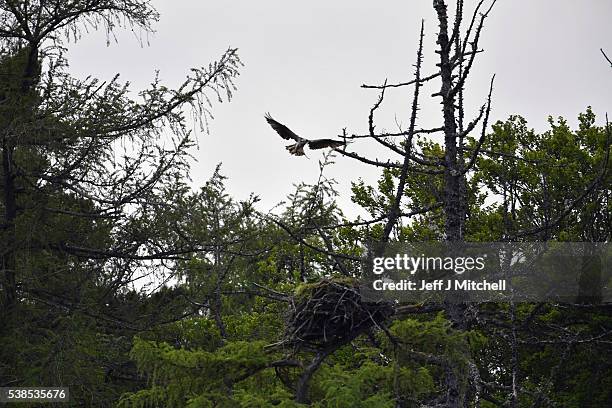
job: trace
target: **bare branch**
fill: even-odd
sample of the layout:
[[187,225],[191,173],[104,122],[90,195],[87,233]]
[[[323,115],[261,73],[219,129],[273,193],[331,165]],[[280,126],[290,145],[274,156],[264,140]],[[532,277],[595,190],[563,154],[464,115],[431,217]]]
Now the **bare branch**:
[[330,251],[323,249],[311,244],[299,236],[289,227],[281,221],[273,217],[266,217],[287,232],[291,237],[291,238],[305,246],[317,252],[324,254],[333,258],[337,257],[343,259],[353,261],[361,261],[361,259],[356,257],[351,256]]
[[456,10],[455,15],[454,24],[451,36],[448,46],[450,50],[453,44],[457,44],[460,40],[460,36],[461,26],[463,20],[464,2],[463,0],[456,0]]
[[466,48],[469,42],[469,40],[471,36],[472,31],[476,22],[478,14],[480,9],[484,3],[485,0],[480,0],[476,7],[474,11],[467,31],[466,32],[465,37],[463,41],[463,46],[461,50],[461,55],[465,55],[466,53]]
[[[351,222],[329,226],[320,227],[316,227],[316,228],[325,230],[326,229],[333,229],[349,227],[365,226],[377,223],[384,220],[389,216],[386,214],[371,220],[365,221],[359,221]],[[407,218],[412,217],[416,215],[422,215],[442,207],[442,203],[437,203],[418,209],[408,212],[404,212],[400,213],[400,217]],[[306,229],[316,229],[313,227],[306,227]]]
[[[392,133],[386,133],[376,134],[373,136],[369,134],[365,135],[355,135],[355,134],[348,136],[338,135],[338,137],[345,137],[348,139],[373,138],[371,137],[391,137],[408,136],[408,131]],[[418,129],[413,132],[414,135],[421,134],[429,134],[436,133],[445,131],[443,127],[436,127],[438,128],[424,129]]]
[[611,67],[612,67],[612,60],[610,60],[610,59],[606,54],[603,49],[604,48],[600,49],[601,52],[606,60],[607,60]]
[[440,76],[439,72],[426,77],[422,78],[417,81],[416,79],[407,82],[395,84],[386,84],[380,85],[368,85],[364,84],[360,86],[363,88],[370,89],[381,89],[399,87],[408,86],[413,85],[418,82],[421,84],[436,78]]
[[338,149],[333,149],[337,152],[347,157],[349,157],[367,164],[372,165],[379,167],[386,168],[402,168],[398,163],[391,163],[390,161],[384,162],[379,161],[376,159],[372,160],[354,153]]
[[417,117],[421,83],[420,82],[420,72],[422,64],[424,32],[424,20],[422,20],[420,34],[419,47],[417,53],[417,58],[415,74],[415,86],[412,105],[410,122],[407,139],[404,146],[405,150],[405,155],[398,183],[395,199],[389,212],[387,222],[383,231],[382,241],[387,243],[391,232],[399,216],[401,201],[404,194],[405,185],[410,164],[410,160],[412,144]]
[[486,136],[486,132],[488,124],[490,114],[491,106],[491,100],[495,76],[494,74],[491,80],[485,116],[484,118],[481,135],[472,153],[470,160],[462,172],[466,174],[474,165]]
[[[462,75],[457,82],[457,84],[451,89],[451,94],[456,94],[464,85],[469,75],[474,62],[475,58],[478,53],[478,45],[481,33],[484,26],[484,22],[490,13],[495,4],[497,0],[493,0],[489,8],[485,13],[481,14],[479,24],[475,32],[474,39],[470,43],[472,47],[472,52],[469,59],[464,71]],[[466,37],[465,41],[467,45],[468,39]]]
[[379,108],[382,103],[384,99],[385,91],[387,80],[385,80],[383,87],[378,100],[377,101],[370,110],[368,121],[369,136],[374,139],[380,144],[386,147],[392,151],[399,154],[399,155],[403,155],[403,151],[396,146],[395,144],[387,142],[387,141],[375,135],[374,115],[375,111]]

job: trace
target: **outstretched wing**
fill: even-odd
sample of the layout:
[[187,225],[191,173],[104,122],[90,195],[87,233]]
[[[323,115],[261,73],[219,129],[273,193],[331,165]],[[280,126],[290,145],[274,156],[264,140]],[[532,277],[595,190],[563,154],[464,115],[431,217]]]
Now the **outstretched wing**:
[[310,149],[334,148],[337,148],[345,145],[345,142],[339,140],[327,139],[317,139],[307,142]]
[[265,118],[268,123],[283,139],[288,140],[292,139],[298,142],[303,141],[304,139],[295,134],[295,133],[285,126],[272,118],[269,113],[266,113]]

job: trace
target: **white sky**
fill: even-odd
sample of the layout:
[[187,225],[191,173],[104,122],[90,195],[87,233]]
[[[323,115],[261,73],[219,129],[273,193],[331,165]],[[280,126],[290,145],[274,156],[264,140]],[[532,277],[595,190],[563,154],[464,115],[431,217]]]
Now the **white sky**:
[[[421,17],[425,19],[425,71],[430,73],[437,56],[433,51],[437,26],[431,0],[312,0],[308,1],[258,0],[209,1],[197,0],[152,0],[162,17],[144,48],[130,32],[119,32],[118,41],[107,47],[103,33],[89,34],[69,50],[71,72],[80,78],[89,75],[108,80],[117,72],[137,90],[146,87],[158,68],[166,85],[176,86],[183,80],[190,67],[206,65],[220,56],[228,46],[237,47],[245,65],[237,81],[238,89],[232,102],[214,106],[210,134],[198,134],[199,150],[193,153],[198,162],[193,165],[192,178],[195,186],[202,185],[210,176],[217,163],[222,162],[230,193],[239,198],[246,198],[251,191],[262,197],[262,209],[271,208],[293,190],[292,184],[299,181],[313,182],[317,179],[319,152],[311,152],[308,158],[290,156],[284,149],[285,141],[279,138],[263,119],[264,112],[270,111],[275,118],[305,138],[334,137],[346,126],[349,133],[362,133],[366,130],[368,111],[377,98],[377,91],[361,89],[361,83],[401,82],[412,78]],[[612,71],[598,50],[602,47],[612,53],[612,0],[499,0],[486,24],[481,44],[485,51],[477,61],[468,86],[467,112],[475,112],[485,98],[491,74],[496,74],[492,120],[505,119],[511,114],[522,114],[537,131],[545,130],[548,115],[565,116],[573,126],[578,113],[591,104],[601,124],[607,109],[612,115]],[[326,174],[338,180],[345,207],[351,212],[349,202],[350,181],[362,177],[370,182],[376,180],[379,171],[340,156]],[[412,89],[401,88],[388,94],[378,119],[378,130],[397,131],[395,120],[407,125]],[[420,122],[421,127],[439,126],[442,121],[438,100],[423,101]],[[353,150],[376,153],[369,144],[355,144]],[[475,0],[465,0],[470,14]],[[435,89],[426,88],[424,94],[427,98]]]

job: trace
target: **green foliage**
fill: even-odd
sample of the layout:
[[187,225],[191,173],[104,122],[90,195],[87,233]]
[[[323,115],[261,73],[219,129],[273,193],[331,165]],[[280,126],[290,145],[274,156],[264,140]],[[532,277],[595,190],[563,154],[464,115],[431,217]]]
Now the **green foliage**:
[[4,327],[3,333],[0,337],[0,373],[19,373],[23,379],[19,386],[26,387],[39,387],[43,384],[56,384],[70,387],[71,399],[75,404],[82,403],[94,407],[107,406],[108,402],[117,400],[121,394],[131,389],[131,383],[110,383],[107,378],[108,372],[107,367],[112,367],[126,361],[130,345],[127,339],[98,332],[95,319],[77,315],[64,314],[58,315],[48,311],[41,317],[41,311],[31,306],[27,309],[20,311],[28,318],[21,321],[18,327]]
[[294,295],[297,300],[304,300],[309,298],[315,290],[324,286],[330,283],[336,283],[343,286],[349,287],[353,287],[357,288],[359,286],[359,282],[356,278],[344,276],[333,276],[332,278],[311,283],[304,283],[297,285],[294,291]]
[[[483,388],[491,400],[507,398],[506,386],[512,382],[512,363],[508,340],[510,306],[506,304],[480,304],[478,313],[497,319],[495,325],[477,325],[471,330],[456,330],[442,314],[401,317],[397,316],[386,332],[367,333],[331,353],[310,381],[310,407],[393,407],[398,405],[414,408],[444,392],[449,371],[460,379],[459,390],[465,395],[473,391],[474,369],[487,387]],[[312,355],[306,351],[290,356],[301,361],[302,367],[269,368],[273,361],[288,357],[273,347],[265,353],[263,346],[276,343],[285,329],[286,307],[267,296],[220,295],[224,335],[212,313],[166,326],[166,337],[174,346],[151,343],[135,344],[134,355],[143,374],[149,379],[149,388],[124,396],[122,406],[177,406],[297,407],[294,387]],[[551,130],[540,135],[529,129],[525,120],[517,116],[495,124],[482,149],[504,155],[483,154],[469,174],[467,236],[473,241],[495,241],[524,228],[534,228],[545,215],[553,219],[569,199],[579,196],[587,179],[593,180],[602,164],[605,131],[596,125],[591,110],[580,116],[580,130],[571,132],[564,120],[551,121]],[[272,223],[255,223],[223,191],[223,180],[209,184],[205,194],[223,198],[214,205],[194,212],[194,230],[228,240],[257,230],[249,248],[253,250],[269,246],[269,250],[243,263],[234,261],[226,274],[221,273],[231,258],[212,258],[203,253],[183,265],[186,290],[200,301],[214,299],[216,287],[227,293],[237,289],[247,292],[254,287],[245,284],[252,281],[277,293],[293,294],[295,300],[308,299],[325,279],[358,286],[358,279],[337,274],[326,258],[286,233],[286,228],[297,232],[304,242],[324,248],[326,244],[313,227],[343,223],[342,215],[327,200],[333,200],[333,191],[321,192],[317,186],[298,185],[287,210]],[[519,346],[520,406],[541,403],[577,408],[595,402],[604,407],[611,396],[607,390],[610,367],[606,364],[592,365],[602,351],[600,346],[574,346],[569,354],[559,353],[559,346],[530,344],[530,333],[519,334],[525,343]],[[515,318],[541,328],[562,327],[586,337],[600,333],[600,327],[610,327],[609,316],[568,311],[553,305],[541,306],[525,304],[515,306]],[[560,239],[594,239],[605,227],[597,226],[606,210],[595,205],[604,203],[606,179],[582,205],[577,206],[548,235]],[[376,189],[359,182],[353,185],[354,200],[376,217],[388,211],[397,180],[397,171],[384,171]],[[364,226],[329,228],[327,237],[341,253],[359,255],[358,246],[380,235],[382,223]],[[394,240],[441,240],[444,222],[438,209],[397,227]],[[415,173],[407,177],[407,212],[416,207],[431,205],[441,198],[442,178]],[[421,148],[433,157],[442,155],[440,145],[421,143]],[[218,209],[222,208],[226,224],[210,224]],[[551,378],[551,367],[565,367]],[[593,223],[587,236],[584,224]],[[258,345],[254,350],[246,346],[251,342]],[[209,197],[200,202],[215,203]],[[484,400],[482,406],[496,406]]]
[[136,339],[131,354],[141,371],[148,372],[151,388],[123,396],[118,407],[145,407],[149,406],[186,407],[231,406],[231,399],[226,395],[235,383],[242,381],[266,367],[272,360],[263,350],[264,342],[233,342],[223,346],[213,352],[194,350],[176,349],[167,344]]
[[394,406],[390,385],[393,374],[392,367],[383,367],[370,361],[366,361],[359,368],[351,370],[344,366],[336,365],[326,368],[320,372],[318,386],[322,394],[322,399],[313,405],[317,407],[335,407],[339,408],[362,407],[390,408]]
[[[6,29],[0,43],[0,249],[0,386],[69,386],[72,405],[110,407],[123,393],[144,387],[128,355],[135,332],[161,336],[158,326],[195,313],[187,306],[186,291],[163,284],[173,274],[177,258],[194,251],[194,235],[183,230],[189,223],[184,210],[192,194],[186,186],[193,136],[185,115],[190,109],[194,119],[205,121],[210,118],[208,92],[219,100],[231,98],[239,60],[234,50],[229,50],[220,61],[190,72],[188,79],[176,89],[164,87],[156,77],[149,88],[136,93],[116,77],[104,82],[91,77],[80,81],[69,74],[64,44],[67,32],[73,40],[78,40],[80,27],[98,29],[103,20],[108,35],[122,24],[149,30],[157,14],[148,1],[134,0],[98,2],[94,8],[84,2],[52,2],[45,0],[0,5],[0,17]],[[142,282],[148,278],[156,284],[153,288]]]
[[[572,131],[565,120],[549,118],[550,130],[540,134],[528,129],[525,119],[518,116],[511,116],[508,121],[494,124],[492,133],[483,146],[486,152],[498,152],[494,154],[484,154],[478,161],[472,180],[473,185],[496,196],[498,200],[484,211],[476,209],[471,214],[470,236],[498,240],[505,236],[511,236],[518,231],[533,229],[535,225],[552,224],[563,215],[563,219],[550,230],[531,235],[531,239],[553,239],[563,241],[603,241],[610,238],[609,222],[607,216],[612,210],[607,195],[612,181],[609,161],[607,174],[603,177],[606,140],[607,136],[604,128],[595,125],[595,115],[589,107],[586,112],[579,115],[579,127],[577,131]],[[586,197],[581,197],[586,191],[591,191]],[[497,231],[493,236],[485,231]]]
[[[206,92],[230,98],[240,62],[233,49],[207,68],[193,70],[190,78],[175,91],[155,80],[138,101],[117,78],[104,82],[94,79],[78,80],[70,76],[59,48],[64,28],[78,32],[79,23],[125,20],[146,29],[157,16],[146,1],[128,0],[118,9],[111,0],[92,12],[76,1],[27,13],[29,1],[9,12],[0,5],[6,27],[22,27],[17,33],[5,33],[0,61],[0,159],[1,163],[0,294],[8,307],[0,310],[0,386],[69,385],[73,406],[166,407],[305,407],[296,402],[296,385],[321,351],[304,348],[283,349],[277,342],[287,328],[288,304],[307,300],[327,281],[357,289],[360,263],[346,258],[362,256],[364,244],[380,238],[398,186],[400,169],[385,169],[374,187],[360,180],[352,184],[353,201],[378,222],[349,222],[337,204],[336,182],[323,176],[332,154],[319,163],[321,175],[315,184],[299,183],[277,214],[259,214],[256,194],[239,201],[228,194],[220,166],[199,190],[188,186],[188,174],[192,136],[181,107],[191,108],[203,125],[209,116]],[[377,320],[359,335],[329,351],[309,382],[309,406],[322,408],[417,407],[427,405],[446,392],[449,373],[460,379],[459,392],[479,400],[484,408],[506,403],[510,384],[518,384],[518,406],[605,407],[612,401],[612,365],[607,356],[612,326],[609,310],[546,304],[486,304],[469,310],[477,316],[469,329],[458,330],[441,314],[394,315],[392,324]],[[467,241],[528,240],[611,241],[610,161],[605,169],[607,134],[590,107],[578,117],[578,129],[572,130],[565,118],[549,119],[549,130],[537,134],[520,115],[495,123],[466,179]],[[444,175],[418,172],[432,168],[413,162],[405,181],[402,213],[429,207],[433,209],[396,224],[391,239],[396,242],[444,240],[444,214],[437,204],[444,200]],[[435,161],[445,157],[441,144],[417,138],[415,150]],[[58,30],[25,32],[23,26],[39,27],[39,21],[12,21],[20,11],[28,18],[49,18]],[[467,162],[478,141],[468,137],[462,159]],[[135,289],[147,275],[155,285]],[[336,312],[333,302],[323,319]],[[50,38],[22,38],[43,33]],[[341,261],[328,252],[346,256]]]

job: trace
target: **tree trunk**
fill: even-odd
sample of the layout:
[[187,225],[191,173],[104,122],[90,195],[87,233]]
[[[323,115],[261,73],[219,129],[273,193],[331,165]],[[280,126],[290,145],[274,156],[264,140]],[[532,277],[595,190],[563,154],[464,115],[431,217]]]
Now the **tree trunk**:
[[[11,310],[17,305],[17,292],[16,273],[17,265],[16,258],[17,242],[15,222],[18,215],[16,176],[14,161],[15,148],[10,141],[14,138],[9,129],[3,129],[4,137],[2,143],[2,180],[4,216],[2,228],[4,242],[0,254],[0,265],[4,278],[4,294],[3,305],[6,312]],[[8,94],[11,90],[6,88],[3,103],[16,105],[13,113],[19,116],[20,109],[27,109],[27,99],[28,95],[39,80],[40,72],[40,66],[38,60],[38,47],[29,47],[21,78],[14,78],[21,82],[21,93],[15,98],[11,98]]]
[[464,176],[459,165],[457,143],[457,130],[455,106],[456,95],[453,91],[453,66],[450,55],[452,47],[448,33],[448,26],[447,5],[442,1],[437,0],[433,3],[439,19],[439,31],[437,43],[440,47],[440,70],[442,86],[440,92],[442,99],[444,127],[445,160],[444,183],[444,211],[446,218],[445,226],[446,240],[451,241],[459,241],[463,239],[463,230],[462,226],[464,217],[462,213],[461,196],[461,180]]
[[329,351],[322,351],[317,353],[312,361],[304,370],[297,383],[296,389],[295,402],[303,404],[308,404],[309,402],[308,393],[310,381],[312,377],[326,357],[332,353]]
[[[444,172],[444,191],[445,239],[450,242],[463,241],[463,226],[465,215],[465,208],[462,204],[463,200],[461,196],[464,175],[458,157],[457,141],[458,137],[456,117],[456,94],[453,90],[453,63],[451,59],[452,44],[449,37],[447,5],[441,0],[434,0],[434,7],[436,11],[439,23],[439,31],[437,40],[440,58],[439,66],[442,85],[439,94],[442,98],[442,107],[444,122],[445,167]],[[447,407],[452,408],[460,408],[465,406],[464,395],[461,378],[453,367],[449,367],[446,373]],[[457,298],[445,304],[446,312],[454,327],[460,330],[465,328],[464,314],[465,304],[457,303]]]
[[4,244],[2,248],[1,258],[1,265],[4,277],[4,297],[3,301],[5,310],[10,311],[16,304],[17,299],[16,276],[16,262],[15,251],[16,247],[15,220],[17,215],[15,177],[12,166],[12,161],[13,149],[5,140],[2,145],[3,193],[4,220],[3,221],[3,238]]

